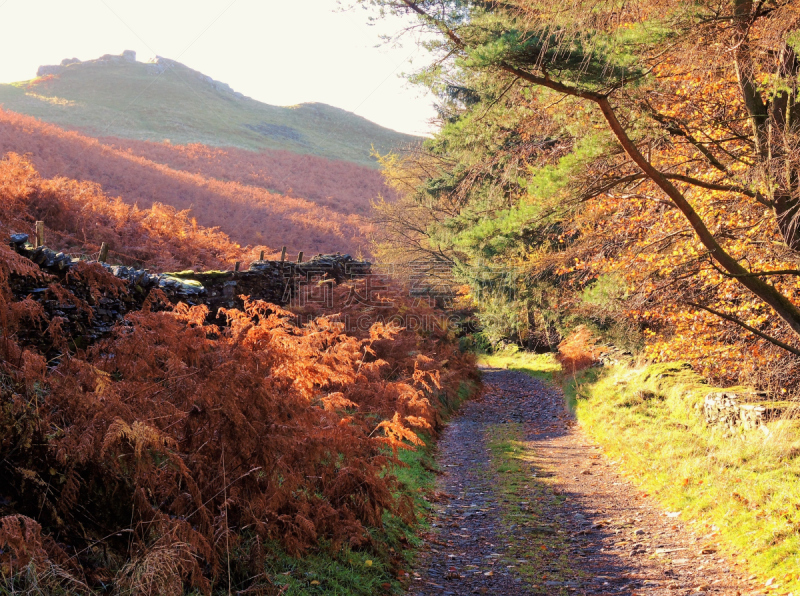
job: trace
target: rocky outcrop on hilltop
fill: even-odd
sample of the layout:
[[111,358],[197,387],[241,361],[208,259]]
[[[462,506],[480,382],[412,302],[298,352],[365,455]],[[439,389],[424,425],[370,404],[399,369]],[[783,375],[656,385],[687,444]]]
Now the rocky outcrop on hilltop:
[[41,77],[51,75],[57,75],[64,71],[64,67],[60,65],[43,65],[38,68],[37,73],[37,77]]
[[136,52],[132,50],[126,50],[120,55],[106,54],[97,59],[83,62],[77,58],[69,58],[65,59],[58,65],[43,65],[38,68],[37,75],[39,77],[50,75],[59,75],[68,67],[75,64],[92,64],[115,63],[120,64],[136,62]]
[[[179,68],[189,73],[209,85],[217,91],[224,94],[230,94],[239,98],[245,97],[242,93],[234,91],[228,84],[214,79],[179,62],[156,55],[155,60],[146,64],[148,70],[151,74],[160,75],[172,68]],[[136,64],[136,52],[132,50],[126,50],[120,55],[106,54],[94,60],[82,61],[76,58],[66,58],[58,65],[41,65],[37,71],[37,76],[60,75],[67,67],[77,64]]]
[[179,68],[189,73],[198,79],[208,84],[221,93],[228,93],[240,98],[246,97],[242,93],[234,91],[228,84],[214,79],[177,61],[160,56],[156,56],[155,61],[148,64],[148,69],[155,74],[161,74],[172,68]]

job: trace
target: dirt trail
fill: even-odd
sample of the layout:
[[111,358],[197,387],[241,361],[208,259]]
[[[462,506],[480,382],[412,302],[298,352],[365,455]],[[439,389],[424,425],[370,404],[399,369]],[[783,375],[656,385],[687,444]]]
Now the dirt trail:
[[417,568],[411,577],[410,596],[480,594],[515,596],[562,594],[619,595],[757,594],[734,562],[724,559],[715,550],[713,528],[698,536],[619,475],[616,463],[608,461],[566,412],[561,392],[520,372],[486,368],[484,378],[486,389],[482,397],[468,403],[449,425],[439,445],[438,462],[443,473],[439,479],[432,530],[426,537]]

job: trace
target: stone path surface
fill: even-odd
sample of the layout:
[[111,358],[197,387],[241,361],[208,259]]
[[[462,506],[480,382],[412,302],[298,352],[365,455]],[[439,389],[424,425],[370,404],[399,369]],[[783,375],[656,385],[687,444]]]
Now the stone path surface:
[[673,514],[662,509],[620,475],[616,462],[609,461],[580,429],[565,408],[562,392],[521,372],[496,369],[484,369],[484,395],[469,402],[447,428],[439,444],[437,459],[441,473],[435,495],[431,533],[427,534],[407,593],[412,596],[485,594],[507,596],[566,594],[619,595],[759,594],[737,563],[719,556],[714,545],[714,527],[701,534],[694,533]]

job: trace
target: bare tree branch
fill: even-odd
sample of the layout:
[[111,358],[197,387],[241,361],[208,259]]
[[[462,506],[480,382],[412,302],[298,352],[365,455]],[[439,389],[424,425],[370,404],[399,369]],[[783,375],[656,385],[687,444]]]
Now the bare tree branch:
[[754,334],[779,347],[797,356],[800,356],[800,350],[751,326],[735,317],[703,305],[691,302],[686,302],[687,305],[706,311],[725,320],[732,322],[744,328]]

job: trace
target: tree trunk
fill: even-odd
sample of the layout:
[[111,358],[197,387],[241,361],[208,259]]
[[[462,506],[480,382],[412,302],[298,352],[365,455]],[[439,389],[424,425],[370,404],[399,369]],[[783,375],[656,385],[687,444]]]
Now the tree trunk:
[[[798,194],[800,176],[790,157],[789,136],[797,127],[792,117],[796,109],[796,89],[784,90],[777,93],[771,102],[765,103],[755,83],[753,66],[749,47],[748,30],[752,16],[753,0],[733,0],[733,21],[736,33],[733,39],[734,49],[734,63],[741,92],[752,126],[756,158],[768,187],[779,230],[785,244],[793,250],[800,251],[800,229],[797,224],[800,213],[800,198]],[[779,54],[776,74],[790,85],[796,86],[798,71],[798,61],[794,51],[785,43]]]

